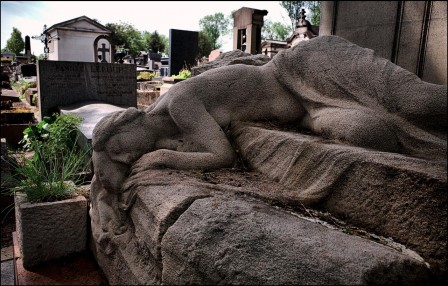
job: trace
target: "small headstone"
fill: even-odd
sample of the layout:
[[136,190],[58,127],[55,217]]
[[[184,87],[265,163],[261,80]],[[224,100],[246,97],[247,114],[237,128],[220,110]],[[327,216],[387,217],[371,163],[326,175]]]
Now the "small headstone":
[[36,64],[22,64],[16,69],[20,69],[20,74],[24,77],[33,77],[37,76],[37,73]]

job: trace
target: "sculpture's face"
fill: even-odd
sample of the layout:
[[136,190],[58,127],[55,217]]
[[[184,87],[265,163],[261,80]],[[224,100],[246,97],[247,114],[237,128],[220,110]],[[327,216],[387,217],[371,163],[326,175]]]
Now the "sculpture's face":
[[121,193],[121,187],[128,173],[130,166],[119,162],[113,161],[106,152],[102,151],[100,152],[94,151],[92,157],[94,169],[95,174],[103,186],[108,192],[115,193]]
[[132,164],[144,154],[153,150],[154,148],[154,141],[151,136],[150,128],[141,124],[132,124],[125,130],[130,130],[126,132],[118,132],[107,141],[102,151],[93,151],[93,157],[94,171],[100,181],[106,190],[113,193],[117,193],[121,192],[121,186],[129,174],[129,170]]

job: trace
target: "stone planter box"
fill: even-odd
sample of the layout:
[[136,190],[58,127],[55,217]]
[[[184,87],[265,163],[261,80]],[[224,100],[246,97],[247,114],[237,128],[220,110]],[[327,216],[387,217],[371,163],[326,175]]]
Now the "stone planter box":
[[26,199],[26,195],[20,193],[16,193],[15,198],[16,226],[17,237],[20,249],[20,254],[25,268],[29,268],[51,260],[57,259],[74,253],[86,251],[87,243],[87,199],[83,196],[79,196],[75,198],[60,201],[40,203],[29,203]]

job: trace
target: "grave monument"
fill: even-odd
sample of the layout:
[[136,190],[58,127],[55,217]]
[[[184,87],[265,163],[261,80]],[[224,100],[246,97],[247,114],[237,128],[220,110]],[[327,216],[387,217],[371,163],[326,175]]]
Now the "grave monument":
[[198,54],[199,50],[198,45],[198,32],[173,29],[170,29],[169,34],[169,76],[179,74],[180,70],[184,68],[190,68],[196,65],[196,58]]
[[[108,115],[97,124],[93,133],[93,160],[95,172],[91,188],[92,207],[90,211],[93,237],[93,250],[99,264],[112,284],[381,284],[423,284],[447,280],[446,152],[447,86],[426,83],[412,73],[375,54],[373,50],[363,48],[336,36],[321,36],[301,43],[276,55],[273,59],[262,65],[234,64],[209,70],[175,85],[146,110],[131,108]],[[318,223],[315,210],[333,224]],[[357,227],[357,235],[348,235],[351,226]],[[299,215],[298,210],[305,210],[309,217]]]
[[123,65],[107,63],[101,63],[58,61],[44,61],[40,60],[37,65],[38,77],[38,96],[39,116],[40,120],[45,116],[49,116],[55,113],[72,113],[80,116],[84,119],[79,129],[83,135],[84,143],[90,142],[93,129],[97,122],[103,117],[111,112],[125,109],[129,107],[137,107],[136,84],[136,65]]
[[260,54],[262,50],[261,49],[261,30],[263,26],[264,22],[264,16],[268,14],[268,10],[261,10],[244,7],[236,11],[232,15],[234,20],[233,29],[233,48],[234,50],[238,49],[251,54]]

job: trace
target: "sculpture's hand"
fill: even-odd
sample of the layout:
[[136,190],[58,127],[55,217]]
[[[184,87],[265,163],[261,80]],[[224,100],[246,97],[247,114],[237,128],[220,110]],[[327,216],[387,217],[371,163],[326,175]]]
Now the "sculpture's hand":
[[163,151],[161,150],[155,150],[157,151],[150,152],[143,155],[132,165],[131,170],[131,175],[139,173],[145,171],[145,170],[161,168],[166,167],[163,163]]

